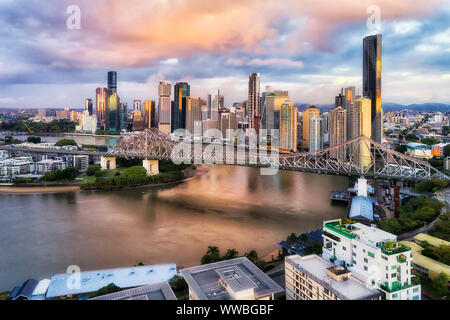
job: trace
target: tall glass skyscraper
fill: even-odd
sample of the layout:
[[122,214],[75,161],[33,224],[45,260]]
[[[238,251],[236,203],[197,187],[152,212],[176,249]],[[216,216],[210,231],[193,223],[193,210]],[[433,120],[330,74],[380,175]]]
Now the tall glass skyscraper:
[[172,119],[171,128],[172,132],[178,129],[186,129],[186,101],[185,97],[190,97],[190,85],[185,82],[177,82],[174,88],[174,105],[172,109]]
[[260,77],[259,73],[250,73],[249,78],[248,104],[249,127],[259,129],[260,121],[261,117],[260,94]]
[[105,124],[106,114],[106,104],[107,92],[107,88],[97,88],[96,91],[96,110],[97,120],[100,125],[104,128]]
[[93,100],[91,99],[86,99],[85,105],[85,109],[88,111],[89,115],[93,115]]
[[109,71],[111,72],[108,72],[108,94],[117,93],[117,72],[113,71]]
[[382,38],[381,34],[369,36],[364,38],[363,43],[363,96],[371,99],[371,104],[372,134],[371,138],[380,144],[383,133],[383,123],[381,105],[381,88]]
[[114,132],[116,131],[120,131],[120,100],[117,94],[117,93],[108,94],[106,106],[107,105],[107,119],[105,126],[105,130]]
[[128,108],[127,103],[120,103],[120,129],[122,130],[126,130],[127,128],[128,117],[127,110]]

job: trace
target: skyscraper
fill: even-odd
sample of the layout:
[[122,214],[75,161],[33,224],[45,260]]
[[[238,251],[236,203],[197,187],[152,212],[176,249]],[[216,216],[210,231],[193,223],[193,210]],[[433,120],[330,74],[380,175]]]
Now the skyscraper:
[[318,151],[322,149],[323,149],[323,119],[319,116],[314,116],[309,118],[309,150],[310,152],[314,151]]
[[105,130],[115,132],[119,132],[120,130],[120,99],[116,92],[108,95],[106,103],[107,115],[106,123],[105,126]]
[[134,111],[140,111],[143,115],[142,104],[141,100],[134,100],[133,105],[134,105],[133,110]]
[[151,100],[146,100],[144,103],[144,120],[145,128],[153,128],[157,127],[156,118],[156,112],[155,101]]
[[186,129],[186,100],[185,98],[190,96],[190,85],[185,82],[177,82],[174,88],[174,104],[172,110],[172,117],[171,128],[172,132],[178,129]]
[[111,72],[108,72],[108,94],[110,94],[117,93],[117,72],[113,71],[109,71]]
[[87,110],[90,116],[93,115],[93,100],[91,99],[86,99],[85,106],[86,112]]
[[319,117],[320,115],[320,110],[314,106],[309,107],[303,111],[303,126],[302,143],[302,147],[305,148],[309,148],[310,145],[309,142],[310,129],[309,128],[310,122],[310,118],[313,117]]
[[352,126],[351,128],[352,122],[350,121],[351,111],[354,107],[354,103],[356,98],[356,89],[353,85],[352,87],[342,88],[341,92],[342,100],[342,105],[341,105],[347,112],[347,137],[350,137],[352,128]]
[[252,128],[257,129],[259,125],[261,117],[260,94],[260,77],[259,73],[250,73],[249,78],[248,111],[249,123],[249,127]]
[[368,97],[371,101],[371,108],[372,130],[371,136],[373,140],[380,143],[383,135],[383,122],[381,106],[381,92],[382,46],[382,38],[381,34],[369,36],[364,38],[363,43],[363,96]]
[[297,152],[297,109],[290,100],[287,100],[281,105],[280,110],[280,152]]
[[195,122],[202,121],[202,102],[201,98],[196,98],[186,97],[186,128],[192,136],[194,133],[194,128]]
[[164,133],[169,134],[171,133],[171,82],[167,81],[160,81],[158,88],[158,94],[159,98],[157,115],[158,125],[159,130]]
[[[372,107],[371,100],[367,98],[360,98],[355,101],[355,105],[354,112],[352,112],[352,138],[357,137],[363,135],[370,138],[372,133],[371,122],[371,109]],[[362,143],[359,148],[359,164],[365,167],[369,166],[371,162],[370,147]]]
[[[347,110],[340,106],[338,106],[330,111],[330,147],[336,146],[347,141]],[[341,150],[331,152],[331,157],[337,159],[341,160],[345,158],[344,148]]]
[[220,93],[218,90],[217,94],[208,94],[208,118],[212,120],[219,120],[219,109],[224,107],[224,98]]
[[97,120],[104,129],[105,124],[105,120],[106,114],[105,115],[106,110],[106,106],[107,88],[97,88],[96,91],[96,108]]
[[125,130],[127,129],[128,115],[127,110],[128,108],[127,103],[120,103],[120,128],[121,130]]

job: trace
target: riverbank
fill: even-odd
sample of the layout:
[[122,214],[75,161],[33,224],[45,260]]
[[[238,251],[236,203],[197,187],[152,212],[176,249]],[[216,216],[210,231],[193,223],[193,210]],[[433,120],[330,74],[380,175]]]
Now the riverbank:
[[[63,193],[72,192],[89,191],[102,190],[100,189],[91,189],[81,190],[80,185],[69,185],[56,185],[52,186],[36,185],[0,185],[0,194],[48,194]],[[184,170],[184,178],[180,180],[163,183],[151,184],[135,186],[129,186],[123,187],[120,189],[133,189],[155,187],[160,187],[174,184],[181,183],[194,179],[201,176],[209,171],[205,166],[199,166],[195,169],[190,167]]]

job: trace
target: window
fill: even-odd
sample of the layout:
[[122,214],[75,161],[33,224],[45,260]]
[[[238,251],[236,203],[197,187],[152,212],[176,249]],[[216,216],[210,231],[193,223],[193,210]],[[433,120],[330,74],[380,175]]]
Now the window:
[[414,294],[415,293],[419,291],[419,288],[417,287],[413,289]]
[[388,259],[386,256],[382,255],[382,259],[383,259],[387,261]]
[[398,294],[396,293],[391,296],[394,298],[394,299],[398,297]]
[[394,269],[396,269],[396,265],[395,265],[391,266],[392,271]]
[[413,297],[413,300],[420,300],[420,297],[417,295]]
[[344,247],[342,247],[344,251],[346,251],[346,247],[342,246]]
[[364,258],[364,262],[367,263],[368,263],[368,259],[366,258]]
[[354,252],[351,254],[355,257],[356,257],[356,253]]
[[366,266],[364,266],[364,270],[367,271],[368,271],[368,267]]
[[375,258],[375,256],[372,252],[368,251],[368,255],[373,258]]
[[388,266],[386,266],[386,270],[388,270]]
[[391,276],[391,278],[395,278],[396,277],[396,273],[392,273]]

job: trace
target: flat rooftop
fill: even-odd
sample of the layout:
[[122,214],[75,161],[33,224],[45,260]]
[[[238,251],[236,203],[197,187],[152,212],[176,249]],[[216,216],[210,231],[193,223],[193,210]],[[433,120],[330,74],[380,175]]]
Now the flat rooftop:
[[90,299],[91,300],[177,300],[177,299],[170,286],[167,282],[163,282],[155,284],[134,288],[118,292],[97,297]]
[[353,238],[358,238],[361,240],[371,243],[375,245],[380,242],[391,241],[397,241],[397,236],[372,226],[367,226],[359,222],[351,224],[344,224],[344,221],[340,224],[339,220],[333,220],[324,222],[324,227],[328,228],[336,232],[347,236]]
[[63,274],[52,276],[46,296],[48,298],[52,298],[69,295],[76,295],[94,292],[112,283],[121,288],[129,288],[136,287],[168,281],[174,277],[177,273],[176,264],[165,264],[161,265],[154,265],[135,267],[113,269],[82,272],[80,274],[81,279],[79,288],[73,289],[69,289],[67,284],[72,287],[69,277],[73,277],[73,274]]
[[327,275],[326,270],[335,266],[317,255],[311,255],[303,257],[296,255],[285,258],[290,261],[296,266],[306,271],[320,281],[319,283],[340,294],[344,299],[353,300],[363,300],[374,296],[380,294],[378,290],[366,288],[363,283],[354,278],[353,277],[346,281],[338,282]]
[[219,278],[223,281],[234,291],[238,291],[253,288],[254,292],[256,298],[285,291],[281,287],[245,257],[242,257],[234,259],[183,269],[180,272],[188,284],[190,288],[200,300],[231,300],[232,298],[224,288],[219,284]]

